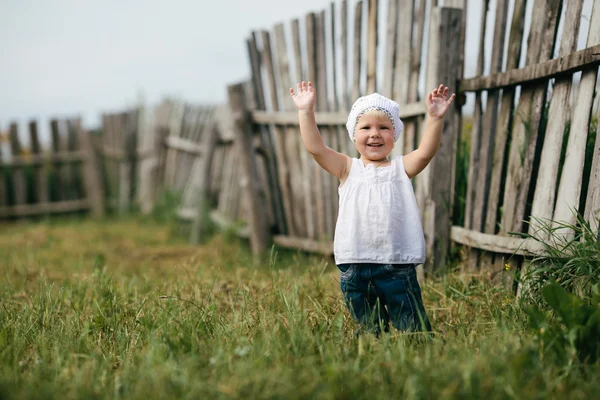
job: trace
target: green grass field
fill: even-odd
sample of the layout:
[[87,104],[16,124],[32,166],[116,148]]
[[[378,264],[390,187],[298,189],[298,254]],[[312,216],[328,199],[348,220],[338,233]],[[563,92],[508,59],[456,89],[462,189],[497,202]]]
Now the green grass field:
[[281,398],[368,399],[523,398],[592,398],[600,392],[600,363],[564,362],[545,351],[512,295],[476,276],[447,275],[445,279],[429,280],[423,287],[425,303],[435,331],[433,339],[394,333],[377,338],[366,335],[354,338],[354,324],[345,309],[339,288],[339,274],[331,260],[275,249],[264,265],[253,267],[246,243],[220,235],[201,247],[192,247],[173,236],[171,228],[138,218],[124,220],[52,222],[1,226],[0,238],[0,398]]

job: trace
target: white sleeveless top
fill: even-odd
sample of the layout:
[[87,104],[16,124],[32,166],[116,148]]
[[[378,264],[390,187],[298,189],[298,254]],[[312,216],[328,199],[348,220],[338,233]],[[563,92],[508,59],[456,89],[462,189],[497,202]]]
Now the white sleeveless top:
[[371,163],[366,168],[361,160],[353,158],[348,178],[338,190],[339,196],[339,210],[334,239],[334,254],[336,264],[359,263],[403,264],[408,263],[420,264],[425,262],[425,242],[419,213],[412,185],[405,171],[401,155],[392,159],[391,166],[377,168]]

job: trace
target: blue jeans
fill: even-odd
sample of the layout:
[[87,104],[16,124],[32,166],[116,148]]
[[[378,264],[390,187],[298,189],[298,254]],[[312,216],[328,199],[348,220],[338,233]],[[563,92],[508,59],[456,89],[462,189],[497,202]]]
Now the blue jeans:
[[425,311],[422,299],[420,286],[417,280],[415,264],[343,264],[337,265],[341,273],[340,277],[341,289],[343,293],[345,302],[352,316],[362,328],[378,334],[382,329],[388,332],[390,323],[398,330],[411,332],[426,331],[431,331],[431,326]]

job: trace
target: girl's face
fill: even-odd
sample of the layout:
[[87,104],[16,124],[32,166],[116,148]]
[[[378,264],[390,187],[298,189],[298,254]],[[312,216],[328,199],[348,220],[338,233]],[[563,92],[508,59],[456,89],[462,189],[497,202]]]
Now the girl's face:
[[394,130],[392,122],[383,112],[371,111],[362,115],[357,122],[355,130],[355,143],[358,151],[364,160],[371,161],[384,161],[394,148]]

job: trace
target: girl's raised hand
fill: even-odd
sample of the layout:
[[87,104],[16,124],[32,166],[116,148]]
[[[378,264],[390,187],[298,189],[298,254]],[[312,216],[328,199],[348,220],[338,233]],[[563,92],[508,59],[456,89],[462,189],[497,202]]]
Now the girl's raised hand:
[[427,97],[427,106],[430,117],[439,118],[443,118],[455,98],[454,92],[448,100],[449,88],[441,84],[438,88],[434,89]]
[[299,110],[313,110],[316,102],[316,91],[313,87],[311,81],[307,83],[303,81],[297,84],[297,88],[296,92],[290,87],[290,93],[293,99],[295,104]]

